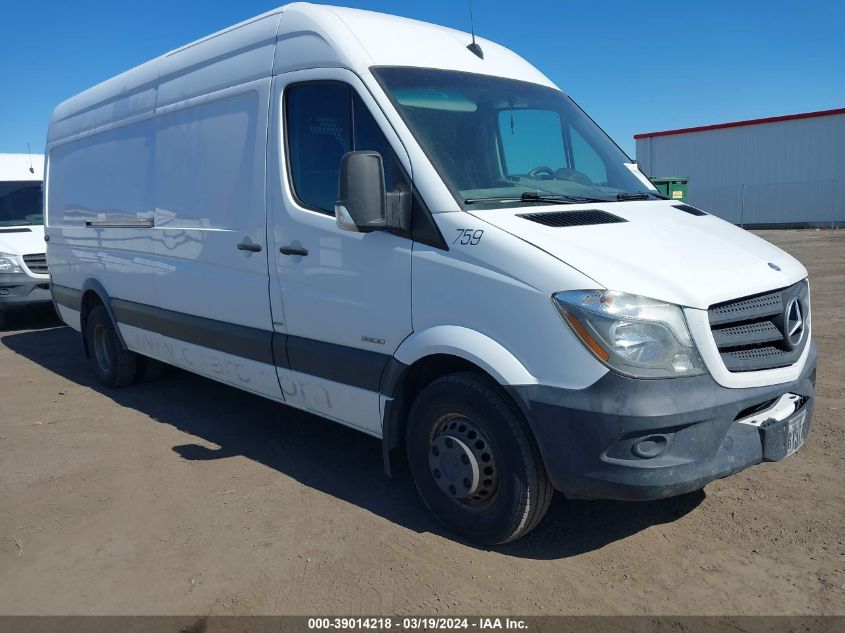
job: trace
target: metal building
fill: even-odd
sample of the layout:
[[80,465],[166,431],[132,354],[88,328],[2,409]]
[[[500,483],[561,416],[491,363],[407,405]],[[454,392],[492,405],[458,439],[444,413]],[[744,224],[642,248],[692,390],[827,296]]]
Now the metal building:
[[845,108],[649,133],[636,135],[636,158],[641,170],[651,177],[689,177],[687,202],[732,222],[748,227],[783,226],[845,226]]

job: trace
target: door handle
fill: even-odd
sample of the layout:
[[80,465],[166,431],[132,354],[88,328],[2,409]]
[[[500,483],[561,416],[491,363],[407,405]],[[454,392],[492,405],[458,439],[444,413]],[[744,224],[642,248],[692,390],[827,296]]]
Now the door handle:
[[253,252],[260,252],[262,249],[262,245],[250,242],[242,242],[237,245],[238,250]]
[[291,246],[284,246],[280,248],[280,253],[291,256],[308,256],[308,250],[302,247]]

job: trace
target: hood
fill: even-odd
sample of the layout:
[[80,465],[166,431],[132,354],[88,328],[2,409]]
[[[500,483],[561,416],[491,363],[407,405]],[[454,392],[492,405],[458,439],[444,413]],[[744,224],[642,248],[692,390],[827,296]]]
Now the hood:
[[0,226],[0,252],[8,253],[18,255],[46,253],[46,244],[44,240],[44,227],[39,225],[37,226],[24,226],[16,227]]
[[[807,276],[806,269],[794,258],[762,239],[712,215],[694,215],[676,208],[677,202],[660,200],[574,205],[537,205],[515,209],[498,209],[471,211],[472,215],[532,244],[596,281],[597,287],[631,293],[689,307],[704,309],[715,303],[787,286]],[[580,210],[599,210],[620,217],[624,222],[559,227],[549,226],[518,216],[535,213],[569,212]]]

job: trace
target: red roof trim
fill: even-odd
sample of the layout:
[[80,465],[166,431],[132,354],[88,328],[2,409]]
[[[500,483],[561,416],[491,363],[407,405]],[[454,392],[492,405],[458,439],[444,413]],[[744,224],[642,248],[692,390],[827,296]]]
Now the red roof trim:
[[748,126],[753,125],[776,122],[842,114],[845,114],[845,108],[839,108],[827,110],[779,116],[716,124],[670,130],[647,133],[635,134],[633,139],[639,139],[662,136],[681,134],[719,129]]

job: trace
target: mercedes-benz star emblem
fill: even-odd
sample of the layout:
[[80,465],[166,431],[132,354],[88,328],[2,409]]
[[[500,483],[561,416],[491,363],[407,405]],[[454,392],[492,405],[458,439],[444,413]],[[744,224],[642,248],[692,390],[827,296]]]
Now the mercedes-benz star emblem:
[[803,338],[805,328],[801,305],[798,297],[794,297],[788,303],[784,313],[784,337],[786,345],[791,349],[797,348]]

